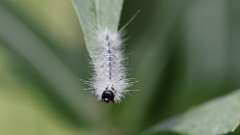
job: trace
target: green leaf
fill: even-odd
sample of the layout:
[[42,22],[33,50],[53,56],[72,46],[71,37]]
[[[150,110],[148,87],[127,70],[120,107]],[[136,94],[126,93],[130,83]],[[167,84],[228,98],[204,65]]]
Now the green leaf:
[[94,100],[89,99],[82,95],[81,90],[85,89],[80,85],[79,80],[76,76],[72,74],[71,70],[66,66],[62,62],[47,46],[44,41],[43,41],[26,25],[16,16],[11,11],[7,6],[7,5],[4,1],[0,1],[0,30],[1,28],[0,35],[0,40],[4,42],[11,49],[15,51],[18,55],[23,57],[31,66],[35,68],[39,75],[47,81],[49,85],[54,89],[50,89],[62,98],[78,116],[77,117],[81,120],[81,124],[91,123],[95,121],[96,115],[88,112],[92,112],[92,108],[84,103],[87,102],[94,106],[96,105]]
[[122,8],[123,0],[73,0],[73,4],[78,15],[82,29],[85,39],[86,45],[91,57],[93,56],[94,50],[96,48],[97,44],[95,40],[96,35],[95,31],[96,32],[99,27],[106,28],[107,28],[113,31],[117,31],[118,29],[119,22]]
[[192,109],[181,115],[171,119],[157,126],[152,128],[150,131],[155,133],[165,131],[171,131],[184,134],[195,135],[213,135],[226,134],[235,131],[239,125],[240,119],[240,90],[236,91],[231,94],[217,99],[204,104],[198,107]]
[[0,109],[1,107],[0,116],[0,134],[9,135],[34,135],[38,134],[51,135],[78,135],[80,131],[81,135],[88,135],[93,134],[92,132],[88,133],[89,131],[79,128],[74,128],[74,126],[60,117],[60,115],[49,106],[49,102],[47,102],[45,96],[41,94],[34,92],[42,90],[25,80],[25,83],[22,83],[21,80],[17,79],[15,74],[11,71],[9,63],[10,58],[8,57],[10,56],[5,50],[0,47],[0,63],[2,64],[0,67],[0,81],[1,79],[0,86]]
[[120,19],[121,13],[122,8],[123,0],[95,0],[96,4],[96,11],[97,23],[99,27],[106,27],[114,31],[117,31]]

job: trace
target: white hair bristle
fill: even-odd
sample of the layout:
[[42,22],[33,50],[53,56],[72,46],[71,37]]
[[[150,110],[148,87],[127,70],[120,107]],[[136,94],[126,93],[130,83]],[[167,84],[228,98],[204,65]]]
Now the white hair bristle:
[[119,102],[120,102],[122,98],[125,94],[125,91],[128,86],[128,80],[126,77],[126,72],[125,68],[123,64],[122,47],[122,42],[121,35],[120,33],[116,31],[112,31],[107,28],[102,28],[104,29],[99,29],[96,33],[96,39],[97,47],[95,51],[95,55],[92,59],[95,73],[93,80],[93,88],[95,89],[95,93],[99,100],[102,100],[102,95],[105,90],[110,90],[113,92],[114,96],[114,102],[118,103]]

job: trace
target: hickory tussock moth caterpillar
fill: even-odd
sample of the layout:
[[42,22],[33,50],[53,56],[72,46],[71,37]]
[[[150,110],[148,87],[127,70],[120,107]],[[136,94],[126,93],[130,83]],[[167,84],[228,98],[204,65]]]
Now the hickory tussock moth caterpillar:
[[93,81],[93,86],[95,90],[95,93],[98,99],[108,103],[109,102],[119,102],[124,95],[124,91],[128,86],[128,80],[126,79],[126,75],[125,68],[123,65],[123,59],[121,47],[122,43],[121,37],[119,32],[114,32],[107,28],[99,28],[96,33],[96,40],[98,44],[98,48],[96,48],[95,55],[93,59],[93,64],[95,73]]
[[95,74],[94,76],[92,85],[95,90],[95,94],[99,100],[101,100],[107,103],[111,102],[115,103],[119,103],[126,93],[130,83],[126,76],[126,70],[123,63],[122,46],[123,42],[122,41],[121,32],[136,16],[139,12],[139,11],[118,31],[112,31],[109,29],[105,27],[106,28],[100,26],[96,32],[96,39],[95,39],[98,46],[95,50],[95,55],[92,60]]

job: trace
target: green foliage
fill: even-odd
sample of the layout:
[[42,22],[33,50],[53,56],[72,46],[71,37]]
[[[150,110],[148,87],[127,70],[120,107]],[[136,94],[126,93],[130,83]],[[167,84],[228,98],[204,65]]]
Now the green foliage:
[[[71,106],[77,113],[81,115],[78,116],[83,118],[80,119],[85,119],[86,115],[90,114],[80,114],[84,110],[88,110],[84,105],[79,108],[79,103],[83,102],[88,100],[84,96],[80,96],[79,89],[83,89],[78,83],[76,78],[69,70],[60,60],[47,48],[43,41],[42,41],[37,37],[21,22],[16,18],[9,13],[5,8],[1,6],[0,9],[0,15],[2,19],[0,27],[1,29],[0,35],[2,40],[12,49],[28,61],[46,81],[47,80],[57,95],[64,97],[65,102]],[[11,23],[11,27],[8,27],[10,21]]]
[[240,92],[239,90],[229,95],[204,104],[198,107],[192,109],[183,114],[163,123],[159,126],[154,127],[151,132],[159,132],[164,130],[168,130],[184,134],[195,135],[201,135],[205,134],[210,135],[217,135],[224,134],[235,131],[239,125],[239,121],[240,117],[239,113],[240,109],[239,103],[240,101]]
[[[41,0],[23,0],[19,1],[3,0],[0,3],[0,112],[0,134],[8,135],[59,134],[75,135],[79,134],[94,135],[108,134],[121,135],[136,135],[140,134],[153,135],[163,134],[168,135],[181,134],[198,135],[239,134],[239,90],[227,95],[231,90],[238,89],[240,85],[239,44],[239,1],[217,0],[210,1],[206,0],[199,1],[185,0],[124,0],[95,0]],[[138,93],[132,93],[120,105],[108,105],[97,102],[94,96],[84,91],[85,87],[79,82],[79,78],[84,79],[90,78],[91,69],[89,65],[88,52],[90,56],[96,44],[93,38],[97,26],[107,26],[115,31],[126,23],[138,10],[142,11],[127,28],[129,37],[124,48],[127,53],[130,78],[134,77],[138,81],[132,89],[138,89]],[[168,118],[171,120],[157,124]]]
[[95,40],[96,40],[96,32],[98,29],[98,27],[106,27],[111,30],[114,31],[118,31],[118,27],[120,18],[123,0],[89,0],[85,1],[81,0],[73,0],[73,4],[79,17],[84,35],[85,35],[85,39],[88,50],[91,56],[95,47],[96,49],[97,44]]

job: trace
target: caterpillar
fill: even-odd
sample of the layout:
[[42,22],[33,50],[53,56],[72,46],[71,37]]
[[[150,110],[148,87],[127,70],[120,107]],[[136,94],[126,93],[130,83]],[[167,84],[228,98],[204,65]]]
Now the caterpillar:
[[98,99],[108,103],[112,102],[113,103],[119,103],[124,96],[126,92],[126,88],[127,88],[129,84],[126,75],[126,69],[125,69],[123,61],[124,61],[122,53],[122,41],[120,32],[116,31],[111,31],[110,29],[106,28],[101,28],[96,31],[96,42],[98,46],[95,51],[95,55],[93,59],[93,65],[95,74],[93,80],[93,88],[95,89],[95,93]]
[[102,27],[102,25],[97,25],[96,30],[95,28],[91,37],[96,44],[93,49],[91,57],[93,68],[94,74],[92,80],[84,83],[91,87],[89,88],[94,90],[94,92],[97,97],[97,99],[107,103],[119,103],[125,95],[129,92],[134,90],[125,90],[132,85],[127,77],[126,69],[124,64],[125,58],[123,55],[122,47],[123,45],[122,35],[122,31],[131,23],[141,10],[138,10],[123,27],[119,30],[114,30],[107,27]]

